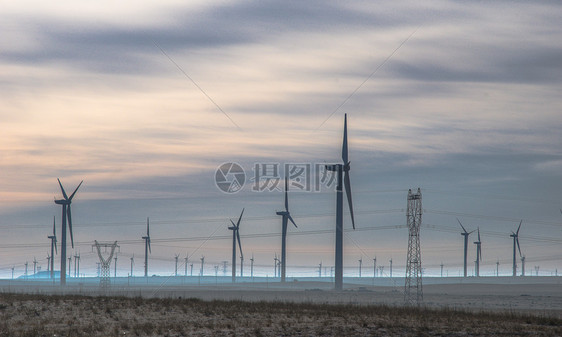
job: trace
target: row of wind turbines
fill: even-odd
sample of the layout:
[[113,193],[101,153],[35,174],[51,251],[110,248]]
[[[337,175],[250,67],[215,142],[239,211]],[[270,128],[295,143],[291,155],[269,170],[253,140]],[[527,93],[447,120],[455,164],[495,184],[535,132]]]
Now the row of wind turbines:
[[[475,230],[468,232],[457,217],[457,220],[463,231],[461,234],[464,238],[464,277],[467,277],[467,261],[468,241],[469,235],[476,231],[477,231],[478,240],[473,242],[476,246],[475,274],[478,278],[479,274],[480,263],[482,260],[482,254],[481,245],[482,245],[479,227]],[[516,248],[518,249],[522,264],[522,275],[525,276],[525,256],[521,254],[521,250],[519,240],[519,233],[522,223],[522,219],[516,231],[511,233],[510,235],[513,239],[513,276],[517,276],[517,267],[516,252]]]
[[[350,176],[349,178],[350,165],[348,154],[347,129],[347,115],[345,113],[342,152],[342,163],[325,165],[326,170],[334,172],[337,178],[336,193],[336,236],[335,259],[335,290],[343,290],[343,190],[345,185],[346,197],[350,212],[353,229],[355,229],[354,216],[352,202]],[[58,180],[64,198],[54,202],[62,207],[62,211],[61,264],[60,283],[63,287],[66,283],[66,252],[67,242],[66,238],[67,224],[70,235],[72,248],[74,248],[72,225],[71,206],[72,200],[83,182],[80,183],[69,198],[59,178]],[[288,194],[288,180],[285,178],[285,210],[275,212],[282,217],[282,245],[280,266],[281,282],[286,282],[286,239],[289,220],[296,228],[297,226],[289,211]],[[243,256],[239,230],[244,211],[243,209],[236,223],[230,220],[231,224],[228,228],[233,234],[232,261],[232,281],[236,282],[236,244],[237,242],[241,256],[241,273],[243,266]],[[145,242],[145,257],[144,274],[148,276],[148,254],[151,253],[149,221],[147,218],[147,233],[142,238]],[[55,226],[53,222],[53,235],[48,237],[51,241],[51,278],[54,278],[54,254],[57,242],[55,231]]]

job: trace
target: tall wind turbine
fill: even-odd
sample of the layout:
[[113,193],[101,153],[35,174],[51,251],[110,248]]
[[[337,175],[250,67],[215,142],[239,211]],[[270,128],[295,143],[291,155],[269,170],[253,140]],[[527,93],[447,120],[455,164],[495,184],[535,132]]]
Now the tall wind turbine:
[[479,277],[479,264],[482,259],[481,246],[481,242],[479,228],[478,226],[478,241],[475,241],[474,244],[476,244],[477,248],[476,253],[477,253],[475,262],[476,270],[476,276]]
[[72,221],[71,212],[71,204],[72,200],[83,181],[78,185],[72,194],[68,197],[59,179],[57,179],[59,183],[64,199],[56,200],[55,201],[56,204],[62,205],[62,213],[61,250],[60,283],[62,286],[66,285],[66,232],[67,218],[71,241],[72,248],[74,248],[73,241]]
[[464,236],[464,277],[467,277],[467,256],[468,242],[468,238],[470,234],[474,232],[475,231],[467,232],[466,230],[458,218],[457,217],[457,222],[458,220],[459,224],[463,230],[464,231],[460,234]]
[[347,126],[347,114],[345,114],[344,121],[344,129],[342,151],[342,156],[343,164],[334,164],[325,166],[326,170],[336,172],[337,176],[336,197],[336,236],[335,259],[335,290],[343,290],[343,185],[345,185],[346,194],[352,222],[353,229],[355,229],[350,180],[349,176],[350,164],[348,157]]
[[53,217],[53,235],[47,237],[51,240],[51,244],[50,265],[50,276],[52,280],[54,277],[54,253],[58,254],[57,249],[57,242],[55,226],[55,217]]
[[147,277],[148,275],[148,257],[149,251],[151,254],[151,247],[150,242],[151,242],[149,230],[149,219],[147,216],[147,231],[146,236],[143,236],[142,239],[145,240],[145,257],[144,272],[144,276]]
[[244,209],[243,209],[238,220],[236,224],[231,220],[230,219],[232,226],[228,227],[228,229],[233,231],[233,236],[232,257],[232,282],[236,282],[236,241],[238,241],[238,245],[240,250],[241,257],[243,256],[240,239],[239,230],[240,222],[244,212]]
[[290,220],[293,225],[298,228],[296,224],[291,216],[289,211],[288,200],[288,180],[286,175],[285,177],[285,210],[276,212],[276,214],[282,216],[282,242],[281,265],[281,282],[285,282],[286,274],[286,237],[287,233],[288,221]]
[[513,275],[515,278],[517,269],[516,254],[516,245],[519,251],[519,255],[521,256],[521,251],[519,243],[519,239],[518,236],[520,228],[521,228],[522,220],[521,220],[518,228],[516,232],[511,232],[513,233],[509,236],[513,238]]

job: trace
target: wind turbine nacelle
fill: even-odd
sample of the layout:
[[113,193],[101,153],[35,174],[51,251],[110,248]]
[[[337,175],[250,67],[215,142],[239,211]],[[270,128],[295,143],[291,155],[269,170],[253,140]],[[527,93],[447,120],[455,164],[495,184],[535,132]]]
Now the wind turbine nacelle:
[[233,226],[227,228],[230,230],[236,230],[236,227],[231,227]]
[[278,215],[282,215],[280,216],[284,215],[288,215],[288,212],[284,211],[277,211],[276,214]]
[[55,204],[63,205],[67,205],[70,203],[67,200],[63,199],[59,200],[55,200]]

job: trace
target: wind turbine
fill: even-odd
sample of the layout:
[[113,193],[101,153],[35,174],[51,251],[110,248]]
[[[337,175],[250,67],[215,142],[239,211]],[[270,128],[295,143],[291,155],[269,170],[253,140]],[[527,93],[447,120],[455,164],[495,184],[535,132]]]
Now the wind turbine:
[[57,241],[55,227],[55,215],[53,218],[53,235],[47,237],[51,240],[50,269],[50,276],[52,280],[54,277],[54,254],[57,253],[58,255],[57,248]]
[[147,277],[148,275],[148,255],[149,251],[151,254],[151,247],[150,243],[151,241],[149,231],[149,219],[147,216],[147,231],[146,236],[143,236],[142,239],[145,240],[145,257],[144,272],[144,276]]
[[355,229],[350,180],[349,176],[350,164],[348,157],[347,126],[347,114],[345,114],[344,121],[344,129],[342,151],[342,156],[343,164],[324,165],[326,170],[336,172],[337,176],[336,197],[336,236],[335,259],[335,290],[343,290],[343,185],[345,185],[346,194],[352,222],[353,229]]
[[513,232],[509,236],[513,238],[513,275],[515,278],[517,269],[516,254],[516,245],[518,249],[521,257],[521,252],[518,235],[519,233],[520,227],[521,229],[522,219],[516,232],[511,231]]
[[228,229],[233,231],[233,236],[232,257],[232,282],[234,283],[236,280],[236,241],[238,241],[241,257],[243,256],[240,239],[239,230],[240,222],[244,212],[244,209],[243,209],[238,220],[236,224],[231,220],[230,221],[232,225],[232,226],[228,227]]
[[134,253],[130,259],[130,263],[131,265],[130,264],[131,269],[130,272],[130,276],[133,277],[133,273],[134,257]]
[[481,242],[479,228],[478,226],[478,241],[475,241],[474,244],[476,244],[477,248],[476,252],[477,254],[475,263],[476,269],[476,276],[479,277],[479,264],[482,259],[481,246]]
[[59,179],[57,177],[64,199],[55,200],[55,204],[62,205],[62,228],[61,235],[62,233],[61,252],[61,262],[60,283],[62,286],[66,285],[66,232],[67,218],[71,241],[72,248],[74,248],[73,241],[72,221],[71,214],[71,204],[72,200],[83,181],[81,181],[72,194],[68,197]]
[[276,212],[276,214],[282,216],[282,242],[281,265],[281,282],[285,282],[286,274],[286,240],[288,223],[289,219],[293,225],[298,228],[296,224],[291,216],[289,211],[288,200],[288,180],[286,175],[285,178],[285,210]]
[[457,217],[457,222],[458,220],[459,224],[463,230],[464,231],[460,234],[464,236],[464,277],[467,277],[467,256],[468,242],[468,238],[470,234],[474,232],[475,231],[467,232],[466,230],[458,218]]

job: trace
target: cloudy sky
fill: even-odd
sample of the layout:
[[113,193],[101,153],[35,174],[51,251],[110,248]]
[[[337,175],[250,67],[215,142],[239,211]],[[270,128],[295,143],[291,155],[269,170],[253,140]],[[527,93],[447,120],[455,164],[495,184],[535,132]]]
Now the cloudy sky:
[[[4,3],[0,12],[0,173],[0,277],[23,274],[24,263],[37,258],[44,271],[54,215],[60,240],[61,209],[52,200],[62,197],[56,178],[60,178],[68,192],[84,181],[73,202],[75,253],[81,252],[81,272],[94,276],[97,257],[91,250],[93,241],[120,241],[118,274],[126,276],[134,253],[136,275],[142,275],[146,218],[150,217],[152,242],[151,273],[171,274],[174,267],[174,254],[187,255],[197,271],[203,254],[210,274],[213,266],[230,260],[229,217],[234,219],[246,208],[241,230],[246,266],[252,253],[259,273],[273,275],[273,257],[280,252],[280,218],[274,214],[284,206],[281,190],[254,191],[255,164],[278,165],[277,178],[283,178],[285,163],[311,165],[310,185],[315,186],[315,165],[340,161],[344,112],[348,114],[351,175],[357,230],[352,232],[348,214],[345,218],[345,275],[356,275],[360,257],[371,275],[374,256],[387,272],[390,258],[398,275],[403,275],[406,259],[407,235],[405,210],[407,190],[421,188],[423,196],[422,258],[426,273],[438,275],[441,262],[450,275],[458,275],[462,267],[462,239],[456,217],[470,230],[481,228],[483,257],[481,274],[492,275],[499,260],[501,274],[511,274],[511,233],[523,218],[520,240],[528,272],[539,265],[541,274],[550,275],[562,267],[562,147],[562,46],[561,5],[554,2],[419,2],[313,1],[166,1],[137,1],[57,2],[25,1]],[[318,264],[333,266],[335,192],[332,185],[308,192],[291,181],[290,208],[299,228],[289,228],[288,276],[315,275]],[[224,162],[237,162],[246,172],[245,186],[237,193],[222,193],[215,184],[215,171]],[[469,245],[469,274],[473,268],[475,245]]]

